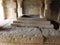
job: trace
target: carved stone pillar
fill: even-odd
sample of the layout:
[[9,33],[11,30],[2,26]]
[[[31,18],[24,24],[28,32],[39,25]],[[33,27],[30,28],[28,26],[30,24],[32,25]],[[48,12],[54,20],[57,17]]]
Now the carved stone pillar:
[[17,0],[18,7],[17,11],[18,9],[18,17],[21,17],[22,15],[22,6],[21,8],[22,2],[24,0]]
[[14,1],[15,0],[3,0],[3,4],[4,8],[5,19],[16,19],[16,15],[15,8],[16,10],[16,5]]
[[60,21],[60,9],[59,11],[57,20]]
[[51,0],[45,0],[45,6],[44,11],[44,15],[46,18],[50,18],[50,10],[49,6],[51,2]]
[[44,1],[40,1],[40,18],[44,18]]
[[14,0],[11,0],[11,9],[12,7],[11,14],[12,12],[11,17],[11,18],[16,19],[16,2],[15,4]]
[[3,4],[2,6],[3,3],[2,2],[4,1],[0,0],[0,21],[3,20],[4,20],[4,15]]
[[5,5],[6,1],[4,0],[2,0],[2,3],[4,11],[4,19],[7,19],[7,13],[5,8],[7,7]]

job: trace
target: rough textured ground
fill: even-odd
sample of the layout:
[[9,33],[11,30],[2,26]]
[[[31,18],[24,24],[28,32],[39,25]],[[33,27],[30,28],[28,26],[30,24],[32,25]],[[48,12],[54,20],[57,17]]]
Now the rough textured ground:
[[[60,37],[60,31],[59,30],[55,30],[55,29],[40,29],[40,28],[36,28],[36,27],[12,27],[12,28],[4,31],[0,31],[0,45],[57,45],[57,44],[49,44],[49,41],[50,41],[50,43],[52,43],[50,40],[50,37],[49,40],[46,40],[46,42],[47,44],[43,44],[44,42],[41,41],[43,40],[43,37],[46,37],[48,39],[47,37],[49,36],[57,36],[58,37],[59,36]],[[54,38],[51,38],[54,39],[54,40],[52,40],[53,42],[54,43],[54,41],[55,39],[59,39],[60,40],[60,38],[55,38],[55,39]],[[21,44],[21,42],[20,41],[24,42],[24,43],[26,43],[26,44],[23,44],[23,43]],[[25,42],[26,39],[28,42],[27,43]],[[40,38],[35,38],[35,37],[40,37]],[[38,44],[35,44],[35,43],[38,43]],[[27,38],[28,36],[29,38]],[[34,41],[33,43],[32,41]],[[22,40],[22,39],[24,39]],[[40,41],[38,42],[38,41]],[[15,44],[15,43],[17,43]],[[31,39],[30,39],[31,38]],[[33,40],[32,39],[33,39]],[[35,41],[34,40],[35,40]],[[40,42],[41,42],[41,43]],[[58,43],[58,42],[57,42]],[[40,43],[40,44],[39,44]]]
[[51,36],[60,36],[60,31],[59,30],[51,29],[43,29],[42,27],[42,29],[34,27],[11,27],[13,28],[6,30],[8,31],[0,31],[0,35],[13,36],[41,36],[39,37],[46,36],[44,37]]

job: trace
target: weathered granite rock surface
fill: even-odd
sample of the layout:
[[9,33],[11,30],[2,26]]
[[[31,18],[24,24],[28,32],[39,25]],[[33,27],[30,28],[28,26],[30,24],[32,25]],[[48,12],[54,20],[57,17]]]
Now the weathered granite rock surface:
[[32,36],[32,37],[36,36],[37,38],[37,36],[41,37],[46,36],[44,37],[51,36],[60,36],[60,31],[53,29],[46,29],[34,27],[12,27],[12,28],[6,31],[0,31],[0,35],[11,36]]

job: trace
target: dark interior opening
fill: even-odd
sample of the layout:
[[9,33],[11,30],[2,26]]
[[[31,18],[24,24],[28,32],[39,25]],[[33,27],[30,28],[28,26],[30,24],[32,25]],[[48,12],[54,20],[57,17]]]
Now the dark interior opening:
[[58,30],[60,25],[60,23],[57,22],[53,20],[49,20],[52,22],[50,23],[54,25],[54,29]]
[[58,17],[58,15],[60,8],[60,0],[51,0],[50,8],[51,12],[51,17],[50,18],[51,22],[54,26],[55,29],[59,29],[59,26],[60,24],[56,21]]
[[50,8],[51,12],[51,19],[53,20],[57,20],[58,15],[60,8],[60,0],[51,0]]

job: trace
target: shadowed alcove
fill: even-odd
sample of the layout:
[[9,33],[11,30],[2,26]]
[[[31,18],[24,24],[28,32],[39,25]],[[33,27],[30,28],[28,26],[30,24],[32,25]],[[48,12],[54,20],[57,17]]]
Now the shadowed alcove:
[[23,14],[28,14],[29,15],[30,14],[35,15],[39,15],[40,11],[40,3],[39,2],[41,1],[37,0],[39,1],[35,0],[23,0],[22,6],[23,12]]
[[[23,0],[22,3],[22,14],[25,15],[26,15],[34,17],[44,18],[44,0]],[[34,16],[32,16],[32,15],[33,15]]]
[[57,20],[58,18],[60,7],[60,0],[51,0],[50,8],[51,12],[51,17],[49,17],[53,20]]

